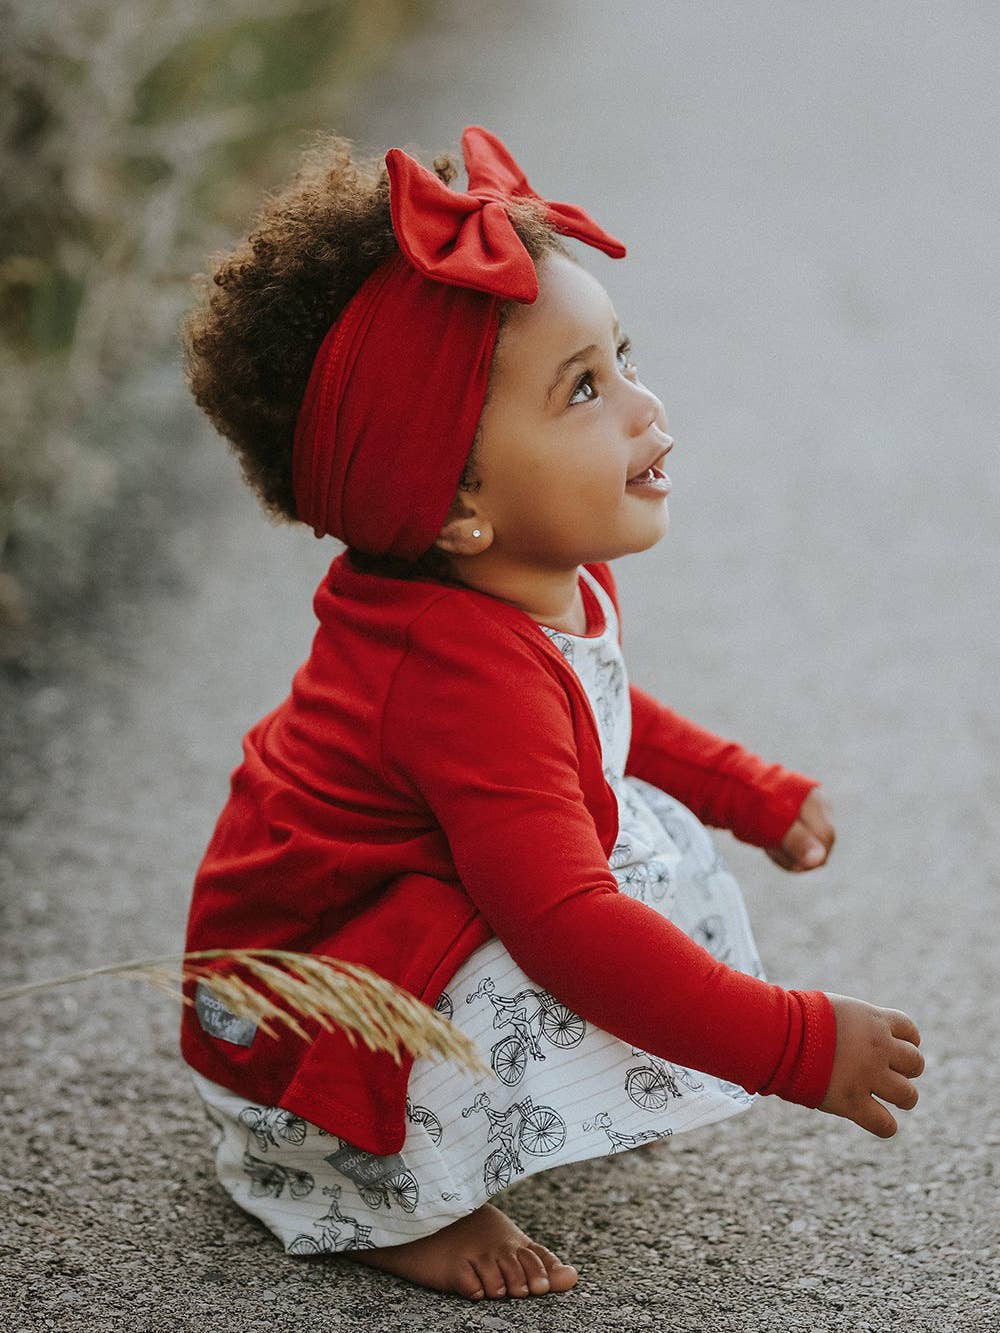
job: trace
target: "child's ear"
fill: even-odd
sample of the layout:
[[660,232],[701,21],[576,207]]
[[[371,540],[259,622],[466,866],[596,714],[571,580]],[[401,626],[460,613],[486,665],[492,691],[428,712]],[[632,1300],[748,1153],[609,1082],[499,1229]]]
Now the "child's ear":
[[492,526],[486,518],[473,512],[458,516],[449,517],[442,526],[440,533],[433,545],[449,555],[460,556],[467,556],[476,554],[486,549],[491,545],[493,538]]

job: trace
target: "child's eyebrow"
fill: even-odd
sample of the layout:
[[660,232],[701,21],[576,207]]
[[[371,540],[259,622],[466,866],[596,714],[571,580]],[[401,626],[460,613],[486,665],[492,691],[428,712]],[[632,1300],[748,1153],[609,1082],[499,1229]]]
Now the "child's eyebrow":
[[[591,354],[599,350],[597,344],[592,343],[573,353],[560,363],[556,371],[555,376],[546,393],[546,404],[550,402],[553,393],[569,368],[577,361],[581,361]],[[620,321],[616,318],[611,328],[616,336],[620,333]]]

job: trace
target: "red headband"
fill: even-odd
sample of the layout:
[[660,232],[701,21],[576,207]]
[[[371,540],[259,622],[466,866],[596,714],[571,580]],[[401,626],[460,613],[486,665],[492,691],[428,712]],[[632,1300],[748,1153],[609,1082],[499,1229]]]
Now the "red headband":
[[534,264],[507,215],[506,204],[519,196],[541,201],[549,226],[620,258],[626,249],[575,205],[546,201],[536,194],[501,140],[482,127],[467,126],[461,139],[470,190],[465,193],[450,190],[438,176],[396,147],[387,151],[391,218],[399,249],[366,279],[327,334],[315,358],[295,429],[293,479],[297,513],[319,536],[330,534],[363,551],[415,559],[436,540],[460,480],[481,412],[503,299],[533,303],[539,290]]

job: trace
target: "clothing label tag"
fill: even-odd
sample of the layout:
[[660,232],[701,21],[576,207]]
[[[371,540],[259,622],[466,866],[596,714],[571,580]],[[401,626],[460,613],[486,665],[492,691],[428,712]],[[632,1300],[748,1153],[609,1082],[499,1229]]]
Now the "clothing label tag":
[[325,1160],[337,1170],[359,1185],[374,1185],[406,1171],[407,1167],[402,1155],[396,1154],[381,1156],[368,1152],[353,1145],[345,1145],[339,1150],[326,1156]]
[[195,998],[195,1009],[203,1030],[217,1038],[239,1046],[248,1047],[252,1044],[257,1031],[257,1026],[252,1020],[240,1018],[218,999],[204,981],[198,981]]

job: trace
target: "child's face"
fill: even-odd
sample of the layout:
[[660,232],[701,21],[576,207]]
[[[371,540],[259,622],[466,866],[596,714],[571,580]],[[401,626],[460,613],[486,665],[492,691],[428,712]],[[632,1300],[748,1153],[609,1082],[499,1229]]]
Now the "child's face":
[[[477,515],[488,522],[492,558],[505,555],[517,562],[563,569],[647,549],[664,536],[669,520],[666,495],[625,484],[671,448],[663,403],[641,383],[627,353],[611,301],[602,285],[581,266],[557,253],[548,253],[538,265],[539,293],[534,303],[513,309],[496,353],[494,386],[483,414],[478,470],[483,486],[473,494]],[[583,348],[582,356],[562,365]]]

